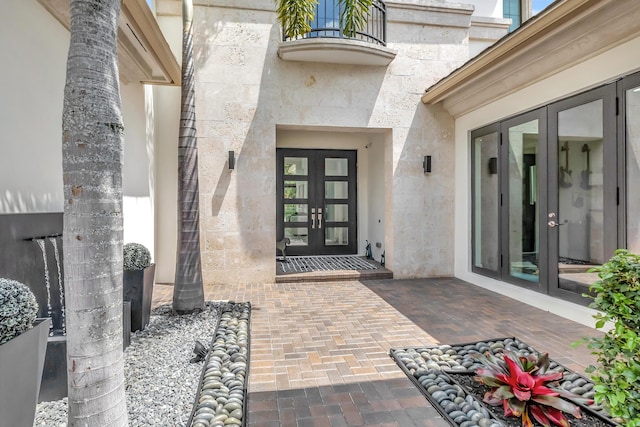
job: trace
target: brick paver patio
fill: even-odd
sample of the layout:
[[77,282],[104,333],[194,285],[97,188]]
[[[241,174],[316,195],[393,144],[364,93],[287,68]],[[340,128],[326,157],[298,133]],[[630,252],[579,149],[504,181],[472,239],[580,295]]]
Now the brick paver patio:
[[[248,426],[444,426],[448,425],[388,356],[389,348],[442,343],[462,343],[497,337],[516,336],[540,350],[548,351],[553,358],[573,369],[581,371],[594,360],[586,348],[570,348],[569,344],[581,337],[596,334],[595,330],[455,279],[421,279],[253,285],[240,286],[216,285],[205,287],[206,300],[250,301],[253,306],[251,328],[251,353],[248,395]],[[154,305],[171,301],[172,286],[156,285],[154,289]]]

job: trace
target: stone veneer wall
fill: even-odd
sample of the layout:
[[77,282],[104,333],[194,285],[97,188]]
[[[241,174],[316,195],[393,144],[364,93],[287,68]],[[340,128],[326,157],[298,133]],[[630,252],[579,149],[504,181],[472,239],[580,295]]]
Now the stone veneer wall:
[[[385,231],[387,268],[392,269],[396,278],[443,276],[453,275],[454,185],[453,119],[438,107],[422,105],[420,97],[426,88],[467,60],[471,6],[433,1],[387,2],[387,47],[397,51],[397,56],[388,67],[380,67],[282,61],[277,54],[281,36],[272,0],[196,1],[194,21],[196,30],[195,47],[197,74],[196,112],[198,122],[203,270],[206,283],[253,283],[274,281],[275,274],[276,204],[276,128],[374,131],[385,135]],[[423,174],[422,161],[425,155],[432,155],[433,171],[430,175]],[[236,152],[236,169],[230,172],[227,163],[229,149]]]

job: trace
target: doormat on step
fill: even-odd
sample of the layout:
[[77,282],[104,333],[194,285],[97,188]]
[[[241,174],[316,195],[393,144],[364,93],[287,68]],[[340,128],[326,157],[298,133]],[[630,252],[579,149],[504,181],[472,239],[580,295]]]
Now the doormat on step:
[[286,262],[278,260],[280,267],[284,273],[323,271],[344,270],[371,270],[379,268],[375,264],[368,262],[365,258],[357,256],[288,256]]

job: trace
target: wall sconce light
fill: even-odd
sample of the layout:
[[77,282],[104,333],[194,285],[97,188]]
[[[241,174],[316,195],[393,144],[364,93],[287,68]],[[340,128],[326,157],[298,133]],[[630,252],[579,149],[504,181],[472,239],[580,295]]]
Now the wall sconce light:
[[229,170],[231,170],[235,169],[235,154],[233,150],[230,150],[228,153],[228,166]]
[[488,166],[489,174],[497,174],[498,170],[497,165],[497,157],[490,157],[489,159]]
[[425,174],[427,173],[431,173],[432,169],[432,156],[430,155],[426,155],[428,156],[424,156],[423,165],[423,169]]

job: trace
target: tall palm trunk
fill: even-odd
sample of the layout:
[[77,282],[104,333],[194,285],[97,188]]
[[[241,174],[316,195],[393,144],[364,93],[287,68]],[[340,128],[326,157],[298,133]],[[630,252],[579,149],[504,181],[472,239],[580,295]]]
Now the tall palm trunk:
[[122,199],[123,124],[121,115],[117,58],[117,30],[121,0],[70,0],[71,31],[63,109],[63,176],[65,201],[64,210],[64,262],[66,301],[69,426],[124,426],[128,424],[125,395],[122,331],[122,242],[123,238]]
[[182,98],[179,139],[178,144],[178,248],[173,298],[173,311],[179,313],[186,313],[204,308],[204,301],[199,232],[199,202],[198,169],[195,109],[195,87],[193,53],[193,39],[192,20],[193,8],[191,0],[183,0],[183,44],[182,67]]

